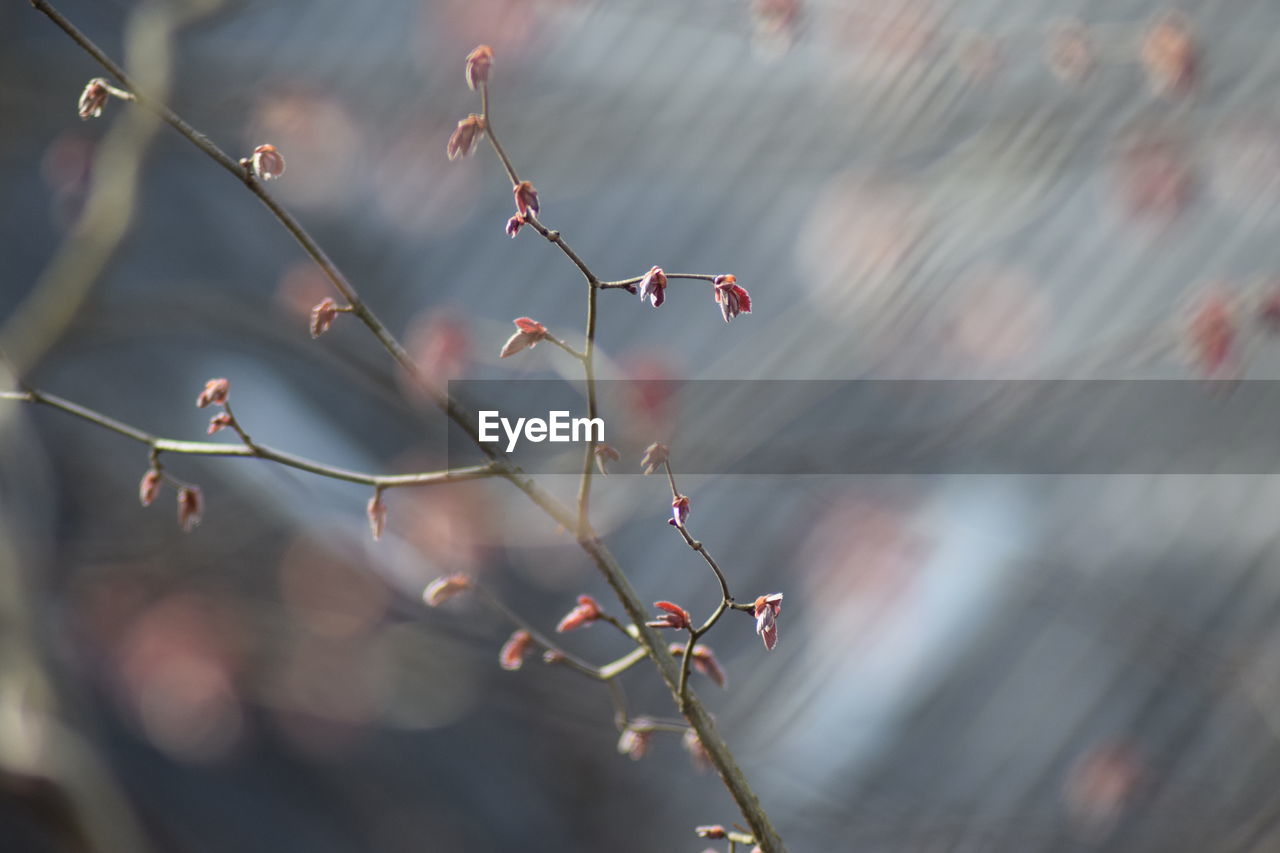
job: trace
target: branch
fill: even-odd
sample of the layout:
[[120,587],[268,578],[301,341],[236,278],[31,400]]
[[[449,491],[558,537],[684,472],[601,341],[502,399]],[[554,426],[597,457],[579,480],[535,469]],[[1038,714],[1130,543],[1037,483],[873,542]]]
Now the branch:
[[390,475],[372,475],[331,466],[248,441],[240,444],[175,440],[159,437],[88,408],[43,391],[30,390],[22,392],[0,392],[0,400],[11,400],[48,406],[60,410],[149,447],[155,454],[164,453],[203,456],[259,458],[331,479],[371,486],[379,489],[434,485],[503,475],[505,471],[500,464],[496,463],[439,471]]
[[[713,719],[692,691],[682,697],[679,685],[679,667],[657,633],[643,624],[648,612],[612,554],[597,537],[579,528],[576,515],[513,464],[501,450],[479,440],[479,429],[466,410],[444,392],[422,380],[421,373],[411,356],[356,292],[352,285],[295,218],[266,191],[254,174],[225,153],[166,106],[137,91],[125,72],[45,0],[31,0],[33,6],[55,23],[135,95],[136,103],[156,114],[246,186],[264,204],[315,261],[358,316],[398,364],[423,385],[429,395],[493,463],[495,473],[507,479],[558,524],[569,530],[579,530],[578,542],[620,600],[629,617],[637,626],[637,640],[642,644],[706,750],[710,758],[766,853],[782,853],[786,849],[729,749],[719,735]],[[531,214],[525,221],[549,241],[555,244],[582,273],[593,290],[602,283],[556,231],[550,230]],[[486,134],[514,185],[519,183],[517,174],[486,123]],[[487,84],[480,86],[487,114]]]

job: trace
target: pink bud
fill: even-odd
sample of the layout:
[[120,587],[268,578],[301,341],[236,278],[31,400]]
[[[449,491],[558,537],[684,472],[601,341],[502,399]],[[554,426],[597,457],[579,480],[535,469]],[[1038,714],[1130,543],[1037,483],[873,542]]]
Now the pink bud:
[[545,326],[527,317],[520,317],[513,321],[517,328],[517,332],[508,339],[504,345],[500,354],[500,358],[506,358],[528,347],[533,347],[547,336],[547,330]]
[[223,405],[227,402],[229,390],[229,380],[222,378],[208,380],[205,387],[198,397],[196,403],[197,407],[202,408],[212,405]]
[[160,489],[162,484],[162,476],[159,470],[151,468],[144,475],[140,483],[139,490],[139,496],[140,502],[144,507],[150,506],[158,495]]
[[283,157],[274,145],[264,144],[255,148],[250,158],[251,166],[254,174],[260,179],[266,181],[278,178],[285,172],[285,162]]
[[781,604],[784,594],[778,593],[776,594],[758,596],[754,604],[754,613],[757,624],[756,631],[762,638],[766,649],[771,650],[777,645],[777,618],[780,614]]
[[325,298],[314,306],[311,311],[310,333],[313,338],[317,338],[331,327],[339,313],[335,300],[331,298]]
[[727,833],[724,827],[720,825],[705,825],[696,827],[695,832],[698,837],[713,839],[722,839],[726,837]]
[[506,224],[505,231],[510,238],[515,238],[526,222],[523,215],[517,213],[508,220]]
[[720,687],[724,689],[727,685],[727,675],[719,663],[712,650],[705,645],[696,644],[692,651],[692,664],[695,669],[715,682]]
[[440,577],[430,583],[423,592],[423,600],[428,606],[436,607],[472,587],[471,580],[467,575],[456,573],[451,575]]
[[617,745],[618,752],[627,755],[634,760],[639,760],[646,754],[654,732],[654,722],[647,717],[638,717],[630,722],[622,732]]
[[666,463],[669,457],[669,448],[663,444],[655,442],[647,448],[641,461],[642,468],[645,475],[651,474]]
[[550,665],[559,663],[565,660],[565,656],[564,653],[556,649],[547,649],[542,656],[543,663]]
[[650,627],[682,630],[691,628],[691,618],[689,613],[678,605],[668,601],[657,601],[654,606],[665,612],[654,620],[645,624]]
[[523,217],[527,219],[531,212],[536,215],[540,210],[538,195],[530,181],[524,181],[513,187],[513,193],[518,213]]
[[666,275],[661,268],[654,266],[644,275],[639,284],[638,290],[641,301],[649,300],[653,307],[657,308],[664,302],[666,289],[668,282]]
[[184,532],[191,532],[201,521],[203,509],[202,491],[197,486],[187,486],[180,489],[177,496],[179,525]]
[[601,617],[602,612],[597,602],[591,596],[583,595],[578,597],[578,605],[569,612],[560,622],[557,626],[556,631],[562,633],[592,624]]
[[749,293],[743,288],[736,284],[736,277],[732,275],[719,275],[714,280],[714,297],[716,302],[720,304],[723,317],[726,323],[740,314],[751,314],[751,301]]
[[607,476],[608,472],[607,467],[607,461],[619,461],[622,455],[614,448],[605,442],[599,442],[595,448],[594,452],[595,454],[597,467],[601,474]]
[[447,144],[447,154],[450,161],[461,157],[465,157],[473,153],[483,133],[485,127],[483,118],[477,114],[472,114],[459,122]]
[[367,515],[370,526],[372,538],[376,541],[380,539],[384,531],[387,514],[387,507],[383,499],[381,490],[377,490],[367,503]]
[[483,84],[487,83],[492,65],[494,56],[493,48],[483,44],[476,47],[466,58],[466,78],[469,88],[474,90]]
[[670,525],[683,528],[690,511],[690,501],[688,497],[683,495],[677,495],[672,502],[672,511],[673,517],[667,521]]
[[682,746],[689,755],[695,769],[699,772],[705,772],[711,765],[711,759],[696,730],[689,728],[684,734],[682,740]]
[[233,423],[231,416],[227,412],[222,412],[211,419],[208,429],[208,434],[211,435],[226,427],[230,427]]
[[521,668],[525,657],[534,645],[534,641],[529,632],[523,629],[514,631],[501,649],[499,658],[502,668],[509,671],[514,671]]
[[1205,374],[1211,376],[1219,375],[1235,355],[1238,324],[1235,306],[1228,295],[1220,289],[1213,289],[1202,295],[1197,303],[1193,306],[1187,322],[1186,333],[1193,359]]
[[82,120],[100,116],[106,103],[110,96],[110,90],[106,80],[102,78],[93,78],[86,86],[79,99],[79,115]]

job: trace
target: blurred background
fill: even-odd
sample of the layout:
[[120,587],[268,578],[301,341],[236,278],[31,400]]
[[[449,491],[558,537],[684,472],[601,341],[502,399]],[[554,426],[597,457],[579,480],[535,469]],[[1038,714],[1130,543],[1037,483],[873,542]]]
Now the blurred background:
[[[508,240],[509,184],[489,150],[450,164],[444,146],[457,121],[479,107],[463,80],[463,57],[480,42],[494,46],[492,119],[518,169],[539,187],[545,219],[604,277],[667,271],[736,273],[755,310],[726,325],[703,283],[674,280],[659,311],[617,290],[601,294],[602,375],[611,378],[1272,379],[1280,261],[1280,113],[1279,6],[1258,0],[1164,6],[1145,0],[1056,3],[997,0],[323,0],[151,6],[116,0],[65,0],[58,7],[102,47],[160,88],[177,111],[237,158],[268,141],[286,156],[287,173],[272,185],[435,379],[573,376],[564,354],[547,346],[498,362],[513,317],[530,315],[575,342],[584,314],[581,279],[560,254],[528,231]],[[205,521],[185,536],[174,521],[171,490],[146,510],[134,498],[148,461],[143,447],[54,411],[8,404],[0,413],[0,850],[94,850],[69,827],[72,813],[102,849],[172,851],[699,851],[693,826],[740,819],[718,779],[696,772],[676,735],[659,735],[642,761],[618,754],[609,695],[570,671],[531,662],[513,674],[496,665],[510,626],[473,598],[424,609],[421,589],[444,573],[474,572],[537,626],[549,631],[582,592],[613,601],[581,551],[510,487],[485,481],[389,494],[388,534],[370,542],[363,489],[250,460],[167,457],[168,470],[204,489]],[[709,640],[730,675],[727,690],[696,682],[791,851],[1280,851],[1280,580],[1274,476],[1083,476],[687,478],[692,531],[713,550],[740,598],[783,590],[780,645],[766,654],[747,619],[730,614]],[[337,465],[379,473],[442,466],[449,430],[349,316],[313,342],[308,313],[329,292],[322,276],[258,202],[186,141],[116,100],[93,122],[76,118],[76,98],[101,68],[27,2],[0,4],[0,315],[27,382],[168,438],[201,439],[209,416],[191,405],[208,377],[229,377],[236,412],[257,441]],[[595,519],[642,595],[708,611],[718,595],[706,568],[667,527],[668,487],[658,477],[616,476],[595,485]],[[645,664],[623,679],[632,713],[672,717],[669,695]],[[565,636],[566,648],[599,663],[626,653],[626,642],[600,626]],[[91,241],[75,222],[97,210]],[[642,405],[614,416],[645,425]],[[67,257],[103,261],[68,273]]]

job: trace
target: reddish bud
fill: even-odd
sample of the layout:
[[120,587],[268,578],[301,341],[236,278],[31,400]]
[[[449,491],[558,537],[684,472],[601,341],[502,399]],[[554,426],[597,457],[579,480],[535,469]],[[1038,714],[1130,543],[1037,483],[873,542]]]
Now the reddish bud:
[[228,413],[224,412],[213,417],[210,422],[208,429],[208,434],[211,435],[225,428],[229,427],[234,423],[231,417]]
[[212,405],[224,405],[227,401],[229,390],[229,381],[224,378],[208,380],[205,387],[198,397],[196,403],[197,407],[202,408]]
[[466,80],[470,89],[475,90],[480,86],[487,83],[492,65],[494,56],[493,49],[487,45],[479,45],[466,57]]
[[515,238],[526,222],[523,215],[517,213],[508,220],[506,224],[505,231],[510,238]]
[[597,602],[591,596],[584,595],[577,597],[578,605],[569,612],[560,622],[557,626],[556,631],[562,633],[592,624],[601,617],[602,612]]
[[139,499],[142,506],[150,506],[158,495],[160,489],[162,484],[162,476],[159,470],[152,468],[145,473],[140,483],[139,490]]
[[100,116],[110,96],[110,89],[105,78],[93,78],[86,86],[79,99],[79,115],[82,120]]
[[699,838],[722,839],[726,837],[727,833],[724,827],[720,825],[707,825],[696,827],[695,832]]
[[689,728],[682,737],[682,746],[689,755],[696,771],[704,772],[711,767],[711,759],[696,730]]
[[331,327],[339,313],[338,306],[333,298],[325,298],[314,306],[311,311],[310,333],[313,338],[317,338]]
[[447,144],[447,154],[450,161],[461,157],[465,157],[473,153],[485,129],[483,117],[472,114],[458,123]]
[[1181,14],[1169,14],[1157,21],[1147,33],[1142,43],[1141,60],[1151,88],[1158,95],[1180,95],[1188,93],[1194,84],[1198,62],[1197,51],[1191,33],[1189,21]]
[[631,721],[622,732],[617,745],[618,752],[627,755],[634,760],[639,760],[646,754],[654,733],[654,722],[646,717],[640,717]]
[[380,539],[384,531],[387,514],[387,507],[383,499],[382,493],[379,489],[367,503],[367,515],[370,527],[372,538],[376,541]]
[[425,589],[423,595],[424,603],[432,607],[436,607],[463,592],[471,589],[471,579],[466,575],[458,573],[438,578],[430,583]]
[[732,275],[719,275],[714,280],[714,297],[716,302],[720,304],[722,315],[726,323],[740,314],[751,314],[751,301],[749,293],[743,288],[736,284],[736,277]]
[[178,512],[178,522],[184,532],[191,532],[201,521],[203,509],[202,491],[197,486],[187,486],[180,489],[177,496]]
[[766,649],[771,650],[777,645],[777,625],[776,621],[780,613],[783,594],[775,594],[758,596],[754,604],[754,613],[756,620],[756,631],[762,638]]
[[655,308],[659,307],[665,299],[665,292],[668,282],[666,275],[661,268],[654,266],[644,276],[639,283],[638,292],[642,302],[648,299]]
[[657,601],[654,606],[665,612],[654,620],[646,623],[648,627],[663,628],[668,628],[680,630],[691,628],[691,618],[688,612],[674,603],[666,601]]
[[641,461],[642,470],[645,475],[651,474],[666,463],[669,457],[669,448],[663,444],[654,442],[646,449]]
[[531,211],[535,216],[540,210],[538,195],[533,185],[528,181],[523,181],[513,188],[513,193],[517,210],[520,216],[527,219]]
[[274,145],[264,144],[255,148],[250,157],[249,161],[253,174],[261,180],[268,181],[278,178],[285,172],[285,161],[282,155]]
[[695,669],[710,679],[723,689],[727,686],[727,675],[710,648],[701,644],[696,644],[692,651],[692,664]]
[[528,347],[533,347],[547,336],[547,330],[545,326],[527,317],[520,317],[513,321],[517,328],[517,332],[508,339],[501,350],[500,358],[505,358],[518,352]]
[[500,651],[499,661],[503,669],[510,671],[514,671],[521,668],[525,657],[534,645],[534,641],[529,632],[522,628],[513,632]]
[[677,495],[672,502],[672,518],[667,521],[669,525],[683,528],[690,511],[690,501],[688,497],[683,495]]
[[621,454],[614,448],[605,442],[600,442],[595,447],[594,452],[596,459],[596,465],[601,474],[606,476],[608,475],[607,462],[620,460]]

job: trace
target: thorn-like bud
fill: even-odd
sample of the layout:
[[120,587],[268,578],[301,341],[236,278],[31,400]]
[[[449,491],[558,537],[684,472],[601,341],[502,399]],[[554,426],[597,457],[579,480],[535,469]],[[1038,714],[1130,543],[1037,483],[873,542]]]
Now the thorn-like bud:
[[281,153],[272,144],[263,144],[255,148],[249,160],[254,175],[261,180],[267,181],[279,178],[285,171],[285,161]]
[[514,671],[521,668],[525,657],[534,645],[533,637],[527,630],[519,629],[512,633],[500,651],[499,660],[503,670]]
[[94,78],[88,82],[79,99],[79,115],[82,120],[101,115],[106,103],[110,97],[110,86],[104,78]]
[[381,490],[377,490],[367,503],[367,515],[370,527],[372,538],[376,541],[380,539],[384,531],[387,514],[387,507]]
[[177,498],[178,520],[180,526],[184,532],[190,532],[201,522],[203,510],[203,499],[201,490],[195,486],[185,486],[179,490]]
[[483,134],[485,127],[483,117],[472,113],[466,118],[459,121],[447,144],[447,156],[450,161],[467,156],[473,153]]
[[227,402],[229,391],[229,380],[222,378],[207,380],[205,387],[197,398],[196,404],[198,408],[204,408],[210,405],[223,405]]
[[466,58],[466,78],[469,88],[474,90],[487,83],[493,62],[494,54],[493,50],[490,46],[482,44],[476,47]]
[[730,275],[717,275],[713,281],[715,301],[720,304],[723,318],[726,323],[740,314],[751,314],[751,299],[749,293],[736,283],[736,276]]
[[642,470],[645,475],[651,474],[666,463],[669,457],[669,448],[665,445],[655,442],[646,449],[641,461]]
[[541,211],[537,192],[530,181],[522,181],[513,188],[513,194],[518,213],[523,217],[527,219],[531,211],[535,215]]
[[338,307],[334,299],[327,297],[312,308],[311,314],[310,331],[312,338],[317,338],[332,326],[339,312]]
[[505,343],[500,353],[500,358],[506,358],[524,349],[533,347],[547,336],[547,330],[545,326],[527,317],[521,317],[514,320],[517,330]]
[[758,596],[754,604],[754,613],[757,625],[756,630],[762,639],[767,650],[772,650],[777,644],[777,618],[780,614],[781,604],[783,597],[782,593]]
[[691,629],[691,618],[689,613],[681,607],[669,601],[657,601],[654,606],[664,612],[652,621],[646,622],[647,626],[657,628],[667,628],[680,630]]
[[151,468],[144,474],[139,487],[139,498],[141,505],[145,507],[150,506],[158,495],[163,482],[161,472],[155,468]]
[[621,459],[621,454],[614,448],[610,445],[604,442],[599,442],[594,449],[597,467],[601,475],[608,476],[607,463],[610,461],[617,461]]
[[423,595],[424,603],[432,607],[436,607],[461,593],[470,589],[472,585],[469,577],[464,574],[458,573],[438,578],[430,583],[425,589]]
[[598,604],[591,596],[583,595],[578,597],[578,604],[557,625],[556,632],[563,633],[582,627],[588,626],[601,618],[602,612]]
[[665,272],[661,268],[654,266],[644,276],[639,283],[638,292],[642,302],[648,299],[655,308],[659,307],[665,300],[665,292],[668,282]]
[[208,434],[211,435],[225,428],[232,426],[233,421],[230,415],[226,412],[222,412],[211,419],[208,429]]

